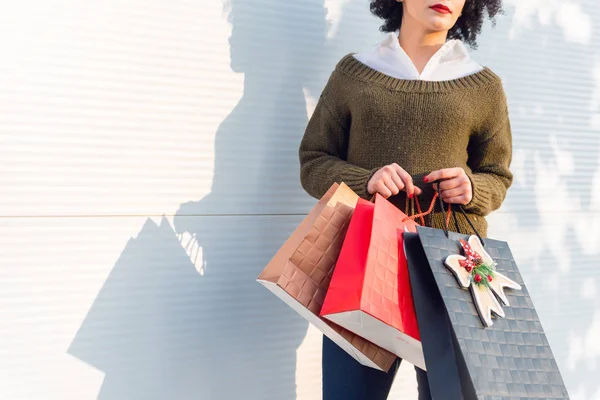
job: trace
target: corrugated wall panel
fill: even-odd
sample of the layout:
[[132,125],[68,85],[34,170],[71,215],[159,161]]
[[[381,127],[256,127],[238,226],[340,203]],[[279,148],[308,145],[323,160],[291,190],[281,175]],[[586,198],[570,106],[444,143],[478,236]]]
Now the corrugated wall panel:
[[[319,399],[320,384],[320,335],[252,280],[313,203],[298,185],[297,147],[310,114],[332,67],[344,54],[369,48],[382,38],[364,0],[305,0],[300,3],[262,0],[232,0],[220,2],[109,0],[101,3],[29,0],[0,6],[0,262],[0,398],[45,400],[122,399]],[[474,57],[502,75],[508,95],[515,143],[515,183],[502,210],[490,217],[492,235],[509,241],[530,289],[573,398],[581,400],[599,399],[600,337],[600,83],[599,12],[592,0],[538,2],[511,0],[494,30],[487,26]],[[416,398],[413,371],[404,366],[390,398]]]
[[600,337],[600,293],[597,288],[600,283],[600,167],[600,138],[597,120],[600,82],[598,72],[598,27],[600,15],[590,2],[551,2],[538,9],[529,2],[518,2],[506,18],[501,19],[493,33],[482,38],[477,58],[490,65],[503,77],[508,95],[515,146],[514,168],[516,179],[503,210],[492,218],[492,231],[509,240],[525,277],[572,396],[576,399],[596,399],[600,397],[600,388],[596,378],[599,372],[600,349],[593,338]]

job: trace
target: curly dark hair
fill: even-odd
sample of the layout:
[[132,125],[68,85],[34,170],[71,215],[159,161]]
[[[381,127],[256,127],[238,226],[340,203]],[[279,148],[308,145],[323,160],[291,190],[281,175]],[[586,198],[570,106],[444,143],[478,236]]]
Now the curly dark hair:
[[[502,12],[502,0],[466,0],[462,13],[453,27],[449,30],[448,39],[459,39],[474,48],[477,46],[476,39],[480,32],[486,16],[495,24],[495,16]],[[403,14],[403,4],[395,0],[371,0],[370,5],[370,9],[373,14],[385,21],[380,29],[384,32],[394,32],[400,28]]]

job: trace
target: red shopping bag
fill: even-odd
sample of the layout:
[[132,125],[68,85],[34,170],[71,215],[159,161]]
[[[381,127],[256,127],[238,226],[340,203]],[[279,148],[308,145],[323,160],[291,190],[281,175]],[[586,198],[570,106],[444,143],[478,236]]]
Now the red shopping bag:
[[360,199],[356,207],[343,244],[321,312],[321,316],[376,344],[424,370],[425,364],[411,290],[408,268],[404,250],[402,232],[416,232],[416,223],[382,196],[377,195],[374,203]]

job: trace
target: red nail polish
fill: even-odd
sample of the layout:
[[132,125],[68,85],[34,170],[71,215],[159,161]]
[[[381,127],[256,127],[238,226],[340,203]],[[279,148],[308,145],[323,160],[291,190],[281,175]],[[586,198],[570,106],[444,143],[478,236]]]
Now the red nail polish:
[[429,183],[429,178],[428,177],[424,177],[424,179],[423,179],[425,183]]
[[413,198],[413,194],[409,194],[408,198],[411,199]]

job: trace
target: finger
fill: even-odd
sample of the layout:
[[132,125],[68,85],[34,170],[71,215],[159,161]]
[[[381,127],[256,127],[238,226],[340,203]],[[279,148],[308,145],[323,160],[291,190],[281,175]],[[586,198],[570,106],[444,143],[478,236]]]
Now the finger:
[[450,199],[457,197],[465,196],[467,193],[464,188],[460,187],[448,190],[443,190],[442,193],[442,199],[447,202]]
[[415,189],[412,178],[405,170],[398,166],[397,166],[396,170],[398,174],[404,183],[404,188],[403,188],[407,194],[409,198],[412,198],[415,192]]
[[432,182],[454,178],[461,173],[462,169],[458,168],[446,168],[448,169],[443,169],[432,172],[424,178],[425,183]]
[[442,180],[443,170],[438,170],[432,172],[428,175],[423,178],[424,182],[426,183],[439,181],[441,178]]
[[398,173],[396,169],[392,174],[391,172],[391,177],[394,183],[398,189],[400,191],[404,189],[405,187],[405,183]]
[[466,183],[465,180],[461,179],[460,177],[456,177],[456,178],[449,179],[442,181],[439,185],[441,190],[444,191],[450,190],[461,187],[462,186]]
[[383,180],[380,180],[376,186],[375,185],[376,193],[377,193],[381,194],[383,197],[387,199],[387,198],[391,197],[392,193],[388,187],[386,185]]
[[415,186],[414,188],[415,192],[414,192],[416,196],[418,196],[422,194],[422,189],[418,188],[420,187]]
[[470,201],[467,197],[463,195],[463,196],[452,197],[444,200],[446,203],[451,204],[467,205]]
[[397,195],[400,191],[401,189],[397,186],[392,177],[395,174],[384,174],[383,177],[383,181],[385,185],[390,191],[392,196],[393,195]]

